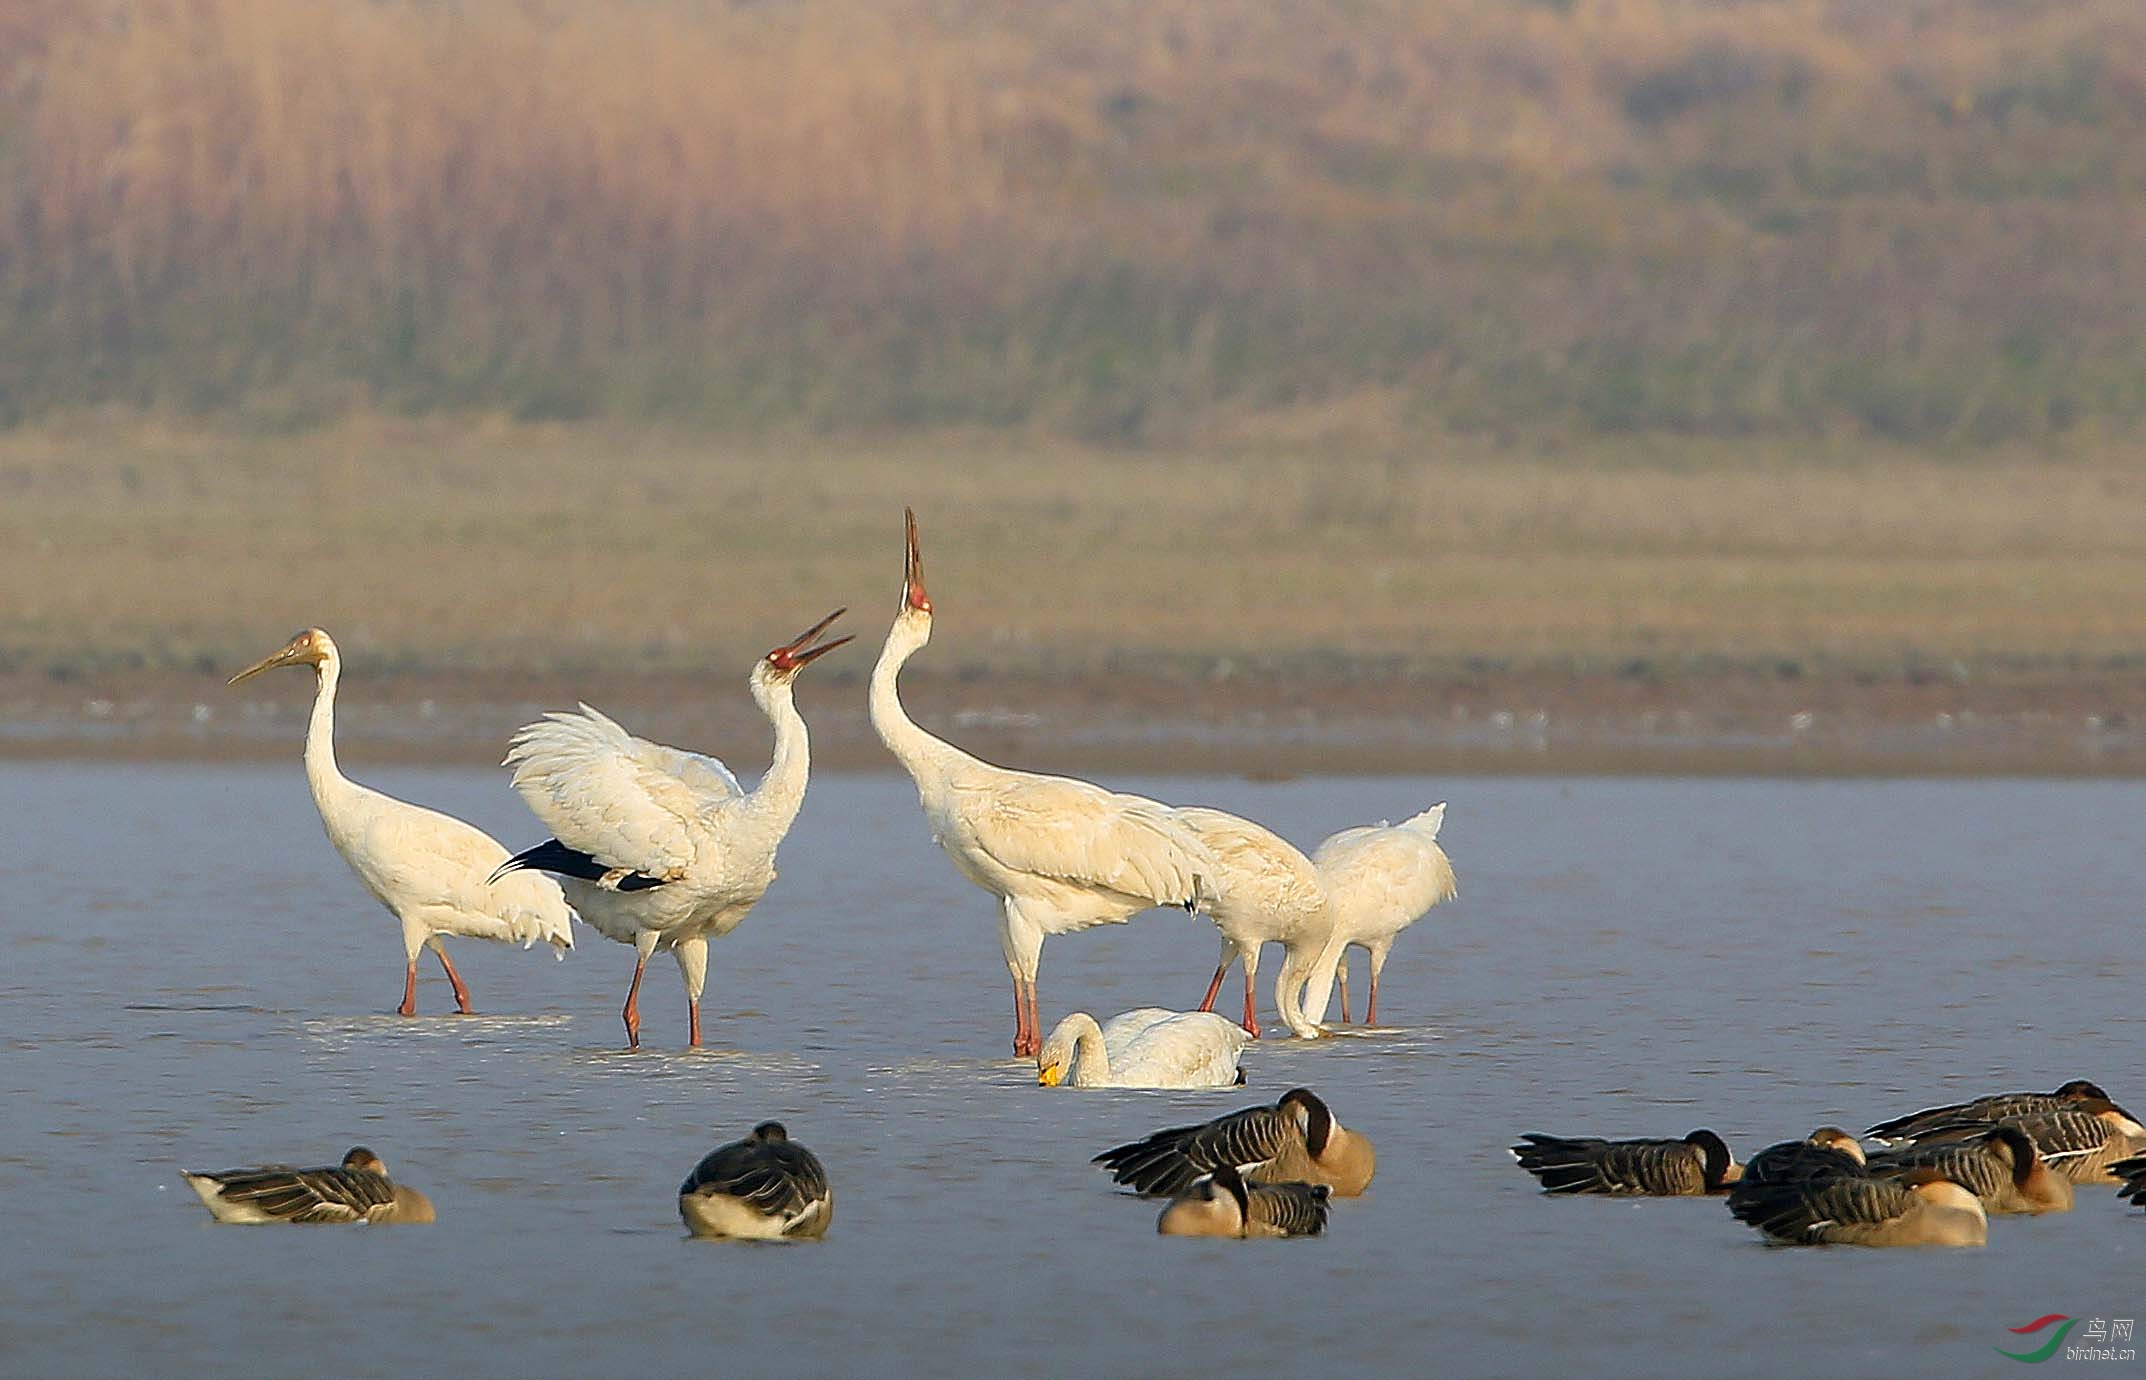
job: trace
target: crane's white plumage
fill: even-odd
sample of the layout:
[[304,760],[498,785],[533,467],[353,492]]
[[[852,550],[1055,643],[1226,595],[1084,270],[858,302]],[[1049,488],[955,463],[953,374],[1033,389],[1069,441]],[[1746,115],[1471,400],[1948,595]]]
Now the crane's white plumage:
[[538,874],[491,878],[492,871],[508,858],[506,849],[479,829],[439,812],[399,800],[349,780],[339,771],[333,751],[333,714],[340,669],[339,653],[328,633],[316,628],[299,633],[284,648],[232,677],[232,685],[276,666],[312,666],[316,674],[316,696],[306,739],[305,764],[309,786],[330,841],[362,883],[401,923],[406,959],[406,984],[400,1014],[414,1016],[416,957],[421,948],[431,946],[446,971],[462,1012],[471,1010],[467,991],[440,941],[446,935],[529,945],[542,941],[562,951],[572,946],[571,913],[558,885]]
[[581,916],[607,938],[636,946],[637,961],[624,1012],[630,1043],[638,1045],[638,989],[648,956],[660,947],[674,951],[689,1000],[689,1045],[701,1044],[698,1004],[705,982],[708,940],[730,934],[774,882],[776,854],[802,803],[809,772],[809,739],[793,698],[794,678],[802,667],[850,638],[811,645],[841,609],[796,639],[772,651],[755,665],[748,687],[776,730],[773,761],[757,787],[748,794],[719,760],[637,738],[594,708],[552,713],[516,732],[506,759],[516,790],[555,837],[510,859],[505,869],[536,868],[557,872]]
[[1347,1017],[1345,951],[1350,944],[1367,950],[1370,963],[1370,993],[1365,1023],[1375,1025],[1379,978],[1396,935],[1436,905],[1452,899],[1458,892],[1451,862],[1437,841],[1447,806],[1442,802],[1398,825],[1383,824],[1343,830],[1327,838],[1312,858],[1326,889],[1335,924],[1326,951],[1316,960],[1303,1008],[1313,1023],[1323,1021],[1333,982],[1341,982],[1344,1021]]
[[933,838],[964,876],[1001,899],[1001,950],[1013,981],[1016,1010],[1015,1054],[1036,1055],[1041,1043],[1035,987],[1045,937],[1126,920],[1141,910],[1164,905],[1194,906],[1211,892],[1215,866],[1201,842],[1157,802],[1068,778],[1010,770],[984,762],[924,731],[906,716],[896,686],[901,668],[931,637],[931,604],[924,588],[914,518],[910,514],[903,600],[872,676],[869,705],[874,728],[916,783]]
[[1149,1088],[1194,1088],[1234,1086],[1240,1082],[1239,1059],[1253,1037],[1223,1017],[1207,1012],[1178,1013],[1158,1008],[1142,1008],[1116,1016],[1105,1026],[1086,1013],[1076,1011],[1060,1022],[1042,1043],[1038,1056],[1038,1081],[1046,1086]]
[[697,836],[711,812],[746,794],[735,777],[720,760],[636,738],[608,717],[583,702],[577,712],[555,711],[516,733],[505,764],[515,769],[514,786],[545,825],[583,851],[651,876],[679,875],[695,860]]
[[1286,1025],[1299,1037],[1315,1037],[1319,1032],[1300,1011],[1299,997],[1334,929],[1325,887],[1314,864],[1286,840],[1252,821],[1213,808],[1189,807],[1172,810],[1172,815],[1200,838],[1217,866],[1218,894],[1200,906],[1222,933],[1221,959],[1200,1010],[1211,1011],[1229,966],[1240,959],[1244,966],[1244,1029],[1255,1038],[1259,1035],[1254,988],[1262,944],[1272,941],[1285,945],[1285,959],[1275,982],[1275,1004]]

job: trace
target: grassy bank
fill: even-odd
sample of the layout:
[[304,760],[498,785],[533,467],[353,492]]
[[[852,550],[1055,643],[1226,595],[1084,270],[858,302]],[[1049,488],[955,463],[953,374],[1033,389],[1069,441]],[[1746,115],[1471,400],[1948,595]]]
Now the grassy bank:
[[901,506],[917,507],[942,628],[928,659],[936,671],[1194,676],[1592,674],[1647,680],[1731,671],[1787,678],[1913,678],[2136,673],[2146,646],[2146,474],[2137,452],[1990,451],[1973,462],[1936,463],[1883,445],[1821,451],[1770,442],[1655,441],[1563,454],[1512,452],[1463,438],[1414,455],[1309,444],[1131,454],[962,433],[873,444],[800,437],[730,444],[674,431],[500,424],[487,432],[375,419],[296,440],[85,428],[0,437],[0,669],[65,676],[124,666],[230,668],[308,622],[324,624],[375,674],[391,669],[658,672],[736,667],[841,603],[870,644],[898,593]]
[[306,428],[352,411],[665,419],[721,429],[983,426],[1104,443],[1209,448],[1241,434],[1289,437],[1307,409],[1384,437],[1651,434],[1888,438],[1955,448],[2128,432],[2146,409],[2146,345],[2134,288],[2146,269],[2146,10],[2129,0],[1751,0],[1385,0],[1234,7],[1179,0],[1064,7],[946,0],[741,6],[683,1],[308,4],[306,0],[25,0],[0,19],[0,420],[113,403],[256,429]]

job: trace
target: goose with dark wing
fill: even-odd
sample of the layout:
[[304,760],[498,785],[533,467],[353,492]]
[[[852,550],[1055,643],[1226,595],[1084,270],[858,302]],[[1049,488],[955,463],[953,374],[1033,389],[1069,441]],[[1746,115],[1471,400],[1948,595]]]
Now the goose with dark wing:
[[2142,1207],[2146,1207],[2146,1156],[2139,1156],[2110,1164],[2109,1171],[2119,1182],[2119,1197]]
[[1159,1215],[1157,1227],[1159,1234],[1239,1238],[1312,1236],[1322,1234],[1327,1223],[1329,1189],[1324,1185],[1297,1183],[1247,1183],[1232,1166],[1223,1165],[1176,1197]]
[[355,1146],[337,1166],[299,1169],[281,1165],[213,1172],[187,1172],[182,1175],[218,1221],[243,1224],[286,1223],[431,1223],[436,1220],[434,1206],[421,1191],[391,1182],[381,1159],[369,1149]]
[[1972,1140],[1985,1135],[1993,1125],[2016,1127],[2030,1137],[2043,1162],[2074,1184],[2118,1182],[2111,1165],[2146,1151],[2146,1130],[2106,1098],[2077,1101],[2065,1109],[2018,1113],[1994,1122],[1961,1122],[1922,1130],[1913,1143],[1918,1146]]
[[1648,1139],[1613,1141],[1594,1138],[1567,1138],[1531,1133],[1509,1149],[1523,1169],[1538,1177],[1546,1193],[1666,1196],[1684,1196],[1724,1192],[1742,1173],[1722,1138],[1711,1130],[1699,1129],[1680,1140]]
[[1729,1196],[1730,1212],[1776,1242],[1801,1245],[1840,1244],[1871,1246],[1978,1246],[1987,1243],[1987,1219],[1981,1201],[1972,1191],[1931,1168],[1917,1168],[1898,1178],[1846,1175],[1750,1186]]
[[1961,1103],[1929,1108],[1871,1126],[1865,1134],[1890,1143],[1913,1141],[1930,1132],[1965,1122],[1993,1122],[2018,1115],[2084,1109],[2096,1112],[2105,1108],[2118,1111],[2129,1124],[2127,1129],[2146,1136],[2146,1128],[2120,1110],[2098,1084],[2082,1079],[2071,1080],[2049,1093],[2020,1092],[1991,1095]]
[[810,1150],[789,1139],[782,1123],[771,1121],[760,1123],[746,1138],[717,1147],[700,1161],[679,1188],[679,1212],[693,1235],[770,1240],[820,1237],[827,1231],[833,1212],[833,1195],[822,1164]]
[[1989,1214],[2037,1214],[2071,1210],[2075,1198],[2071,1181],[2042,1160],[2034,1140],[2016,1124],[2000,1123],[1962,1140],[1936,1140],[1912,1144],[1871,1158],[1868,1172],[1882,1177],[1899,1177],[1918,1168],[1935,1169],[1974,1192]]
[[1251,1182],[1303,1182],[1327,1185],[1336,1196],[1360,1196],[1375,1174],[1376,1156],[1367,1137],[1342,1127],[1325,1102],[1307,1088],[1294,1088],[1273,1104],[1247,1108],[1198,1125],[1169,1128],[1096,1155],[1093,1162],[1110,1171],[1116,1181],[1144,1196],[1173,1196],[1187,1191],[1197,1179],[1227,1164]]
[[1858,1140],[1840,1127],[1819,1127],[1802,1140],[1783,1142],[1768,1147],[1753,1155],[1745,1165],[1732,1194],[1748,1186],[1788,1182],[1843,1175],[1851,1176],[1864,1172],[1866,1156]]

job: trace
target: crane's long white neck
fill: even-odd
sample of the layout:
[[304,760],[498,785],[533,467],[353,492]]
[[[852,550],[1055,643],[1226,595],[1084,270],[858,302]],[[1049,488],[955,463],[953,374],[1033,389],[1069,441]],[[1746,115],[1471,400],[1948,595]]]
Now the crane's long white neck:
[[309,723],[304,756],[307,779],[316,804],[326,817],[331,803],[356,789],[340,772],[334,750],[334,706],[340,670],[339,657],[332,652],[316,666],[316,696]]
[[775,745],[769,769],[747,799],[748,806],[778,842],[786,834],[800,808],[810,774],[808,727],[794,704],[794,685],[789,678],[755,676],[750,686],[755,698],[775,729]]
[[938,778],[967,755],[918,726],[909,717],[900,702],[897,685],[898,675],[908,659],[929,640],[930,622],[905,609],[895,620],[872,673],[869,694],[869,717],[880,739],[919,784]]

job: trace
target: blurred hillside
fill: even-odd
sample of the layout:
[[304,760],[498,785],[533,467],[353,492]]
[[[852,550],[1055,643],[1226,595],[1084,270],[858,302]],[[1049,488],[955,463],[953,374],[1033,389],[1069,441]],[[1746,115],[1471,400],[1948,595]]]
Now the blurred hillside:
[[1009,427],[1114,444],[1465,434],[1550,439],[1607,432],[1816,435],[1956,446],[2128,432],[2146,413],[2146,7],[2133,0],[1320,0],[1282,6],[1124,0],[1069,7],[990,0],[727,4],[706,0],[11,0],[0,29],[0,419],[33,419],[111,403],[259,428],[305,427],[353,411],[666,419],[700,427]]

